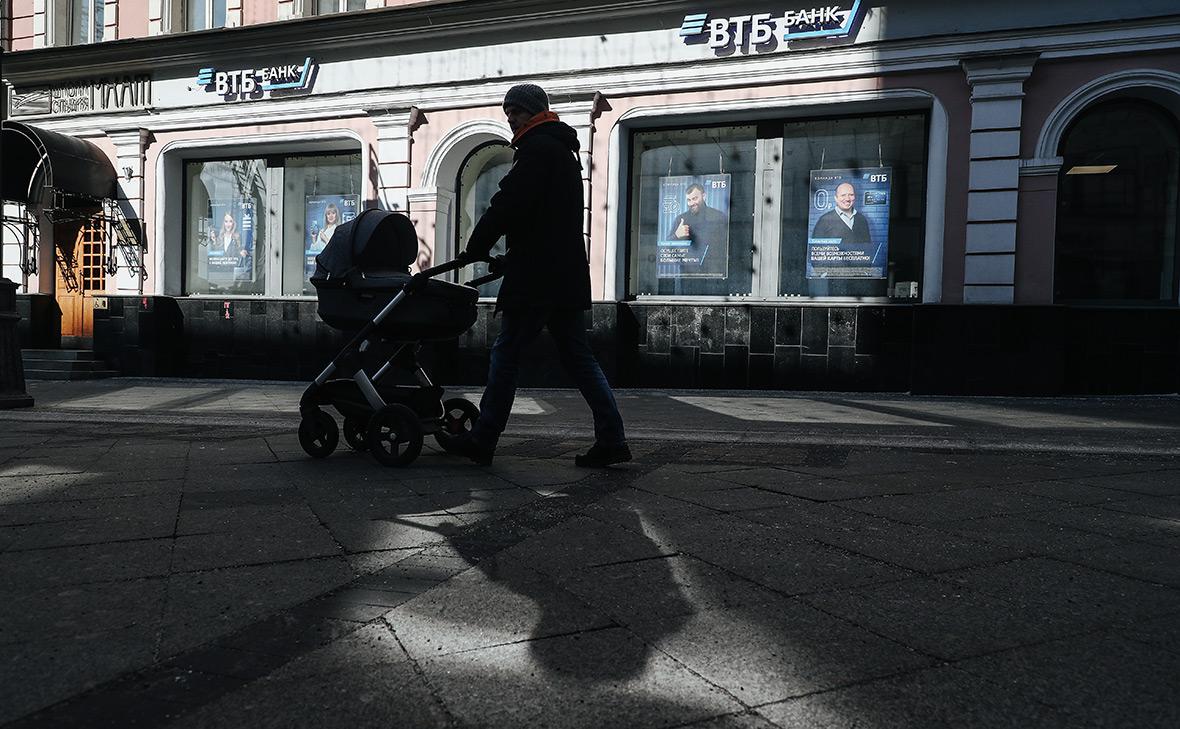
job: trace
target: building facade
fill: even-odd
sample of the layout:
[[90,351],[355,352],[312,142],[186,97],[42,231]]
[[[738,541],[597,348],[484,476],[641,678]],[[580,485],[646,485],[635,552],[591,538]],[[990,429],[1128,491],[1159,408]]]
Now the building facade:
[[[1038,394],[1172,392],[1180,388],[1180,260],[1176,256],[1180,199],[1180,17],[1173,1],[1146,0],[1131,7],[1094,2],[948,4],[925,1],[647,3],[477,0],[434,2],[271,0],[15,0],[5,21],[6,149],[42,144],[53,167],[52,185],[32,161],[18,171],[5,161],[6,194],[3,274],[20,284],[27,345],[88,344],[127,374],[292,378],[314,375],[341,340],[316,319],[309,269],[334,227],[367,207],[406,212],[419,232],[418,267],[453,258],[511,162],[510,134],[499,104],[510,85],[529,80],[549,90],[553,108],[579,135],[586,193],[585,232],[593,286],[592,339],[616,385]],[[479,383],[497,326],[489,301],[471,332],[434,352],[445,382]],[[78,155],[109,163],[110,193],[73,189],[67,179]],[[531,384],[561,384],[541,346],[525,375]],[[65,140],[81,140],[89,151],[67,156]]]

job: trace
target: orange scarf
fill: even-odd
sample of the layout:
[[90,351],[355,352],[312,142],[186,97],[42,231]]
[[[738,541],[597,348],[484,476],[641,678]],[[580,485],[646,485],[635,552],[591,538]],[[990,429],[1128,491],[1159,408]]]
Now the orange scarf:
[[513,146],[529,131],[543,123],[554,121],[559,121],[559,117],[555,112],[549,111],[544,111],[534,116],[518,131],[514,135],[512,141]]

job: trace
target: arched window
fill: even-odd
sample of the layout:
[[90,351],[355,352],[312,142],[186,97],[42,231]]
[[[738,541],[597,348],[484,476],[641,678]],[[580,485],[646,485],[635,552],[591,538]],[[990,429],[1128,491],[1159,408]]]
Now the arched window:
[[1060,152],[1063,162],[1058,187],[1054,287],[1057,302],[1177,303],[1177,217],[1180,200],[1180,136],[1175,119],[1167,111],[1145,100],[1119,99],[1097,105],[1079,115],[1062,138]]
[[[511,168],[513,155],[512,148],[501,142],[492,142],[479,146],[469,154],[460,167],[457,180],[457,197],[458,217],[456,251],[464,249],[476,223],[487,209],[500,181]],[[498,294],[500,281],[480,287],[481,296],[494,297]],[[472,266],[472,278],[486,274],[488,265],[482,263]],[[492,250],[492,255],[502,254],[505,250],[502,238]]]

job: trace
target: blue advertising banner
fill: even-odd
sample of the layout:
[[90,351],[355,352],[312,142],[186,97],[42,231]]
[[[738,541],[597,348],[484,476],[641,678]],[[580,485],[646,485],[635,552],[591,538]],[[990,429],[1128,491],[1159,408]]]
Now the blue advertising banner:
[[208,227],[207,258],[207,281],[217,283],[253,282],[255,278],[254,261],[255,213],[253,202],[240,198],[227,200],[214,200],[210,202],[211,223]]
[[660,177],[660,210],[659,225],[660,237],[657,243],[657,277],[662,278],[725,278],[728,274],[728,257],[730,197],[730,174]]
[[305,229],[306,235],[304,244],[305,260],[305,269],[308,277],[314,272],[316,255],[324,249],[338,226],[355,218],[359,209],[359,195],[312,195],[305,198]]
[[887,277],[889,219],[892,175],[890,167],[811,170],[806,275],[807,279],[842,278],[883,279]]

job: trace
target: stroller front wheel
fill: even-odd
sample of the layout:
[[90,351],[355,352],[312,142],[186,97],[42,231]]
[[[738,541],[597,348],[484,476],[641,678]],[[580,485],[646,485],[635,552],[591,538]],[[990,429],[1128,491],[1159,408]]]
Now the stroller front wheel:
[[298,434],[300,445],[307,454],[316,458],[323,458],[328,456],[336,449],[339,439],[339,430],[333,418],[328,414],[320,410],[316,410],[310,415],[305,415],[302,419],[299,427]]
[[392,404],[375,411],[369,421],[366,441],[370,451],[379,462],[388,466],[404,466],[414,461],[421,451],[423,443],[423,433],[417,414],[406,405]]

